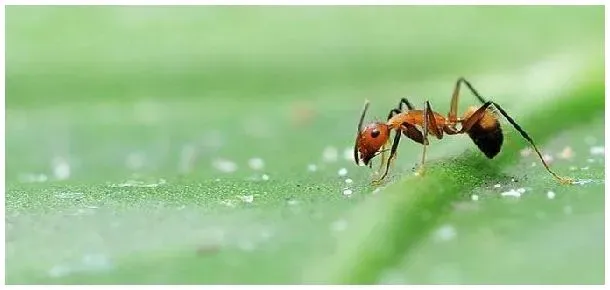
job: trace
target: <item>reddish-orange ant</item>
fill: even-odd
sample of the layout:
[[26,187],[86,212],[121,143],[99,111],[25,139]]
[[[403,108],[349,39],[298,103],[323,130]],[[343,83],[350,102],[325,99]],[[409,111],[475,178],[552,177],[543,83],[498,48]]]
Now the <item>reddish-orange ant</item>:
[[[571,179],[559,176],[551,170],[531,138],[506,112],[501,106],[494,102],[485,100],[465,78],[458,78],[453,93],[447,118],[432,110],[428,101],[425,102],[425,109],[416,111],[413,106],[406,98],[402,98],[397,108],[391,110],[387,118],[387,122],[373,122],[363,127],[364,118],[369,105],[367,101],[360,117],[354,151],[354,157],[357,164],[361,161],[366,165],[371,166],[371,159],[381,153],[382,157],[381,169],[385,165],[385,171],[381,177],[373,182],[377,183],[383,180],[388,173],[390,165],[395,157],[401,134],[418,143],[423,144],[423,151],[421,163],[417,172],[421,175],[423,172],[429,133],[441,140],[444,134],[453,135],[466,133],[486,156],[492,160],[499,152],[503,142],[503,136],[499,121],[491,106],[495,107],[534,149],[547,171],[562,183],[572,183]],[[463,82],[472,93],[483,104],[480,108],[470,107],[461,118],[457,118],[457,110],[460,87]],[[386,160],[384,155],[392,130],[396,130],[389,156]],[[403,111],[403,105],[407,107],[408,111]],[[460,130],[456,128],[457,123],[461,125]]]

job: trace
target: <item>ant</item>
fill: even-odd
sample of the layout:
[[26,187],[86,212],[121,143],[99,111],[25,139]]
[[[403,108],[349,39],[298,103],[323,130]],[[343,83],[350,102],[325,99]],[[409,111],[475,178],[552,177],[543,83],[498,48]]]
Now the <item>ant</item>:
[[[503,143],[502,128],[495,112],[491,106],[495,107],[534,149],[547,171],[562,184],[572,183],[571,179],[559,176],[551,170],[531,138],[508,114],[503,108],[493,101],[486,101],[465,78],[459,77],[456,83],[451,100],[449,113],[446,118],[440,114],[432,110],[429,101],[425,102],[423,110],[416,110],[407,98],[401,98],[397,108],[391,110],[387,117],[387,122],[372,122],[363,127],[363,122],[370,102],[366,101],[359,121],[357,134],[354,149],[354,159],[359,166],[361,160],[365,165],[372,166],[371,159],[382,153],[382,161],[380,169],[386,164],[385,173],[377,180],[373,180],[374,184],[382,181],[388,173],[391,162],[395,159],[398,145],[400,140],[401,134],[414,141],[423,145],[423,150],[421,163],[416,173],[418,176],[423,174],[426,155],[426,149],[429,144],[428,135],[431,134],[441,140],[444,132],[448,135],[467,134],[488,159],[493,159],[499,152]],[[479,108],[471,107],[465,112],[462,118],[458,118],[457,113],[458,100],[461,84],[465,84],[471,92],[482,104]],[[386,146],[389,142],[390,134],[392,130],[396,131],[390,151],[390,156],[385,160]],[[402,111],[405,104],[408,110]],[[459,130],[455,125],[461,124]],[[416,126],[420,127],[421,131]]]

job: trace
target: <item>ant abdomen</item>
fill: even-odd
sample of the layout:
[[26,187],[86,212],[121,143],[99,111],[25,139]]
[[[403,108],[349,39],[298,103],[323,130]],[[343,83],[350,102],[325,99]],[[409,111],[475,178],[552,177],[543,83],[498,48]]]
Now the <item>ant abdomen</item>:
[[[490,159],[494,158],[500,151],[503,141],[502,129],[498,120],[490,110],[486,111],[484,116],[467,131],[468,135],[482,152]],[[477,108],[472,108],[467,111],[464,118],[468,118]]]

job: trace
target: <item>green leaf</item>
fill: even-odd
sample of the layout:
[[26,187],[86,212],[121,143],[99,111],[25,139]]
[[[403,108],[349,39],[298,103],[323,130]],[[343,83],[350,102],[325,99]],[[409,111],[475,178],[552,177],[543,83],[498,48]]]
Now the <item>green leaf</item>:
[[[6,100],[6,283],[251,284],[310,283],[416,284],[461,283],[601,283],[603,279],[604,156],[589,151],[603,145],[604,76],[603,59],[603,7],[69,7],[11,7],[7,7]],[[365,99],[372,100],[368,120],[381,119],[406,95],[418,108],[428,99],[434,110],[445,115],[455,81],[461,76],[468,78],[486,98],[497,101],[533,138],[544,153],[555,157],[551,167],[558,173],[591,182],[569,186],[558,185],[533,155],[520,156],[527,144],[505,120],[501,123],[506,136],[501,154],[492,160],[486,159],[466,135],[450,136],[430,142],[425,176],[412,176],[421,158],[421,146],[404,140],[387,182],[378,191],[370,185],[372,170],[356,166],[351,158],[357,119]],[[467,92],[461,92],[459,112],[478,102]],[[557,157],[567,146],[575,152],[571,160]],[[521,198],[502,196],[502,192],[522,189]]]

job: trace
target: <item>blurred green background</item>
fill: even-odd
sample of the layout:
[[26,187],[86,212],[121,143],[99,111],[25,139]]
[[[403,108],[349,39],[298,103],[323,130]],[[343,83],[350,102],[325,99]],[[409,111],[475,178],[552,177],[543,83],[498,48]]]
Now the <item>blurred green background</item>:
[[[510,6],[265,7],[7,6],[6,13],[6,271],[7,283],[307,283],[313,280],[326,283],[603,283],[604,164],[603,160],[604,54],[603,6],[578,7]],[[563,187],[554,182],[533,156],[518,155],[526,145],[504,121],[507,148],[496,165],[476,154],[466,156],[467,164],[491,164],[464,168],[476,186],[450,193],[451,209],[433,203],[424,208],[434,220],[395,238],[381,238],[375,245],[386,250],[384,263],[362,263],[368,280],[332,277],[355,264],[339,257],[349,256],[356,260],[367,255],[365,226],[348,217],[362,213],[371,224],[394,219],[380,206],[361,212],[376,199],[394,194],[419,195],[410,179],[372,194],[370,169],[357,167],[349,157],[363,100],[372,100],[369,119],[383,119],[404,95],[419,107],[429,99],[434,110],[446,114],[454,83],[460,75],[468,78],[483,95],[503,105],[555,160],[552,165],[560,173],[592,181],[581,186]],[[448,136],[429,147],[431,164],[477,149],[467,136]],[[421,147],[404,140],[388,184],[410,175],[420,158]],[[478,103],[467,91],[462,92],[460,110]],[[502,196],[501,192],[519,188],[527,190],[519,199]],[[427,178],[440,181],[429,193],[442,192],[442,178],[432,172]],[[335,265],[322,274],[303,275],[326,264]],[[575,153],[569,159],[557,157],[568,147]],[[443,239],[433,238],[439,226]],[[553,114],[553,107],[569,116]],[[337,174],[345,167],[347,176]]]

